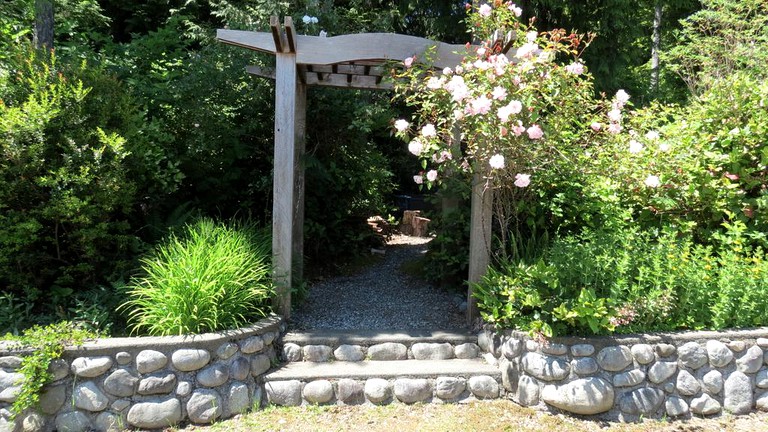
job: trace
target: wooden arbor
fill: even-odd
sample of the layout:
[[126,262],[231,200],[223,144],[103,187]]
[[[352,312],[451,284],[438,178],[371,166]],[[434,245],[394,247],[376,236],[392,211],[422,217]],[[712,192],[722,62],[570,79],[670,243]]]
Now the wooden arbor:
[[[380,33],[357,34],[328,37],[297,35],[291,17],[285,17],[283,27],[274,15],[270,21],[271,33],[218,29],[217,39],[224,43],[276,55],[276,66],[274,70],[253,66],[247,67],[248,73],[276,80],[275,99],[273,206],[273,261],[275,268],[274,277],[278,292],[275,309],[286,318],[290,317],[292,284],[302,276],[304,205],[304,170],[300,163],[305,149],[306,105],[306,87],[312,85],[366,89],[390,89],[392,85],[382,79],[386,71],[383,65],[387,60],[401,60],[414,55],[421,57],[429,49],[434,47],[433,60],[435,68],[454,67],[460,63],[468,48],[463,45],[450,45],[412,36]],[[470,261],[470,281],[477,281],[484,275],[487,268],[491,221],[490,192],[484,189],[482,181],[475,181],[472,203],[472,221]],[[468,319],[470,323],[478,316],[471,290],[468,294]]]

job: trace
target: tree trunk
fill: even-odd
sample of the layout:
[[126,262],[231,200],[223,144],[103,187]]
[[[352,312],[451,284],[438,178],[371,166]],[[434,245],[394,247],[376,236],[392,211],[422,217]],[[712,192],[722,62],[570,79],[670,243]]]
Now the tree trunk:
[[660,64],[659,58],[660,54],[661,36],[661,28],[663,13],[663,7],[660,0],[655,2],[654,10],[653,29],[652,40],[651,71],[650,84],[649,88],[651,97],[656,98],[658,95],[659,84]]
[[35,0],[35,29],[34,38],[35,46],[38,48],[53,49],[54,27],[54,7],[53,0]]

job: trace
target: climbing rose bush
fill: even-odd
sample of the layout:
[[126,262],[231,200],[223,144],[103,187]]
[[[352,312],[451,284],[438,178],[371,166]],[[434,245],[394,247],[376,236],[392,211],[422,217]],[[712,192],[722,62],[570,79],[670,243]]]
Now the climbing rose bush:
[[[396,135],[408,142],[408,151],[421,159],[423,171],[414,176],[415,183],[431,187],[451,171],[479,172],[495,186],[524,188],[535,182],[536,174],[550,166],[554,159],[563,157],[563,144],[567,143],[577,150],[603,133],[616,134],[621,133],[623,112],[630,96],[622,90],[611,100],[595,100],[591,76],[579,57],[593,37],[567,33],[563,29],[540,33],[518,20],[522,10],[512,2],[497,2],[469,10],[468,22],[479,45],[467,45],[464,58],[459,65],[438,70],[431,66],[432,51],[421,58],[414,56],[404,59],[395,76],[396,95],[417,110],[412,119],[398,119],[393,123]],[[502,49],[509,43],[508,52]]]

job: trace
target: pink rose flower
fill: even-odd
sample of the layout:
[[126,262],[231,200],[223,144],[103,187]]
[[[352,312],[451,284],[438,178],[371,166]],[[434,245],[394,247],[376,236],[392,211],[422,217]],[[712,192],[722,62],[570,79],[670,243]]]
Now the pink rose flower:
[[423,145],[419,139],[415,138],[410,142],[408,146],[409,152],[410,152],[416,156],[422,155],[421,154],[423,150]]
[[522,14],[522,9],[514,4],[510,4],[508,7],[508,8],[516,17],[520,17]]
[[521,136],[526,130],[527,129],[523,126],[521,121],[518,121],[518,125],[512,127],[512,132],[513,132],[515,136]]
[[398,119],[394,124],[395,127],[398,132],[403,132],[408,129],[409,125],[409,122],[403,119]]
[[644,146],[639,142],[635,140],[630,140],[629,145],[629,152],[635,154],[640,153],[644,148]]
[[575,75],[580,75],[584,73],[584,65],[579,62],[575,62],[570,64],[565,68],[567,72],[568,72]]
[[485,18],[486,18],[490,16],[492,12],[492,8],[488,4],[485,4],[481,5],[478,11],[479,15]]
[[427,172],[426,176],[428,181],[433,182],[437,179],[438,175],[437,171],[435,170],[431,170]]
[[541,139],[544,135],[543,131],[539,126],[534,124],[535,125],[530,126],[526,131],[530,139],[535,139],[533,140]]
[[436,129],[434,125],[430,123],[426,123],[422,128],[421,132],[422,136],[427,137],[431,137],[436,136]]
[[420,185],[424,183],[423,182],[424,180],[422,175],[415,175],[414,174],[413,179],[415,183]]
[[489,160],[489,165],[494,169],[499,169],[504,168],[505,164],[505,160],[502,154],[494,154]]
[[518,173],[515,177],[514,185],[521,188],[527,187],[530,183],[530,176],[531,175],[527,174]]
[[602,124],[598,122],[594,122],[589,126],[591,127],[593,131],[597,132],[601,130],[602,126]]
[[507,94],[507,90],[502,87],[498,86],[493,89],[492,93],[492,97],[497,100],[502,100],[506,98]]
[[621,132],[622,128],[622,126],[618,123],[610,123],[610,124],[607,129],[608,132],[612,134],[617,134]]
[[660,178],[654,175],[650,175],[644,180],[644,184],[649,187],[654,188],[658,187],[661,185]]

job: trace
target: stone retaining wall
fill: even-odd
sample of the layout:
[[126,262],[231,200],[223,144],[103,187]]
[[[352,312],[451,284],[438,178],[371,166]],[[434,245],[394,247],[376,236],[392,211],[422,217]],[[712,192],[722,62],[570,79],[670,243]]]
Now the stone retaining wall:
[[277,360],[275,345],[285,328],[281,318],[274,316],[263,320],[253,326],[235,331],[184,337],[111,338],[94,341],[76,349],[67,349],[63,357],[51,365],[54,381],[43,393],[39,410],[19,416],[14,423],[10,421],[10,407],[18,391],[17,382],[23,376],[17,372],[21,362],[20,354],[0,350],[0,432],[31,431],[57,431],[122,430],[128,428],[155,429],[176,425],[183,422],[210,423],[217,419],[229,417],[261,405],[263,396],[261,377]]
[[693,415],[746,414],[756,410],[768,411],[768,329],[726,332],[690,332],[623,337],[557,338],[547,342],[538,342],[519,332],[509,332],[499,335],[485,329],[479,336],[479,346],[498,360],[502,374],[503,385],[512,398],[521,405],[585,415],[590,415],[609,420],[633,421],[639,418],[686,417]]

